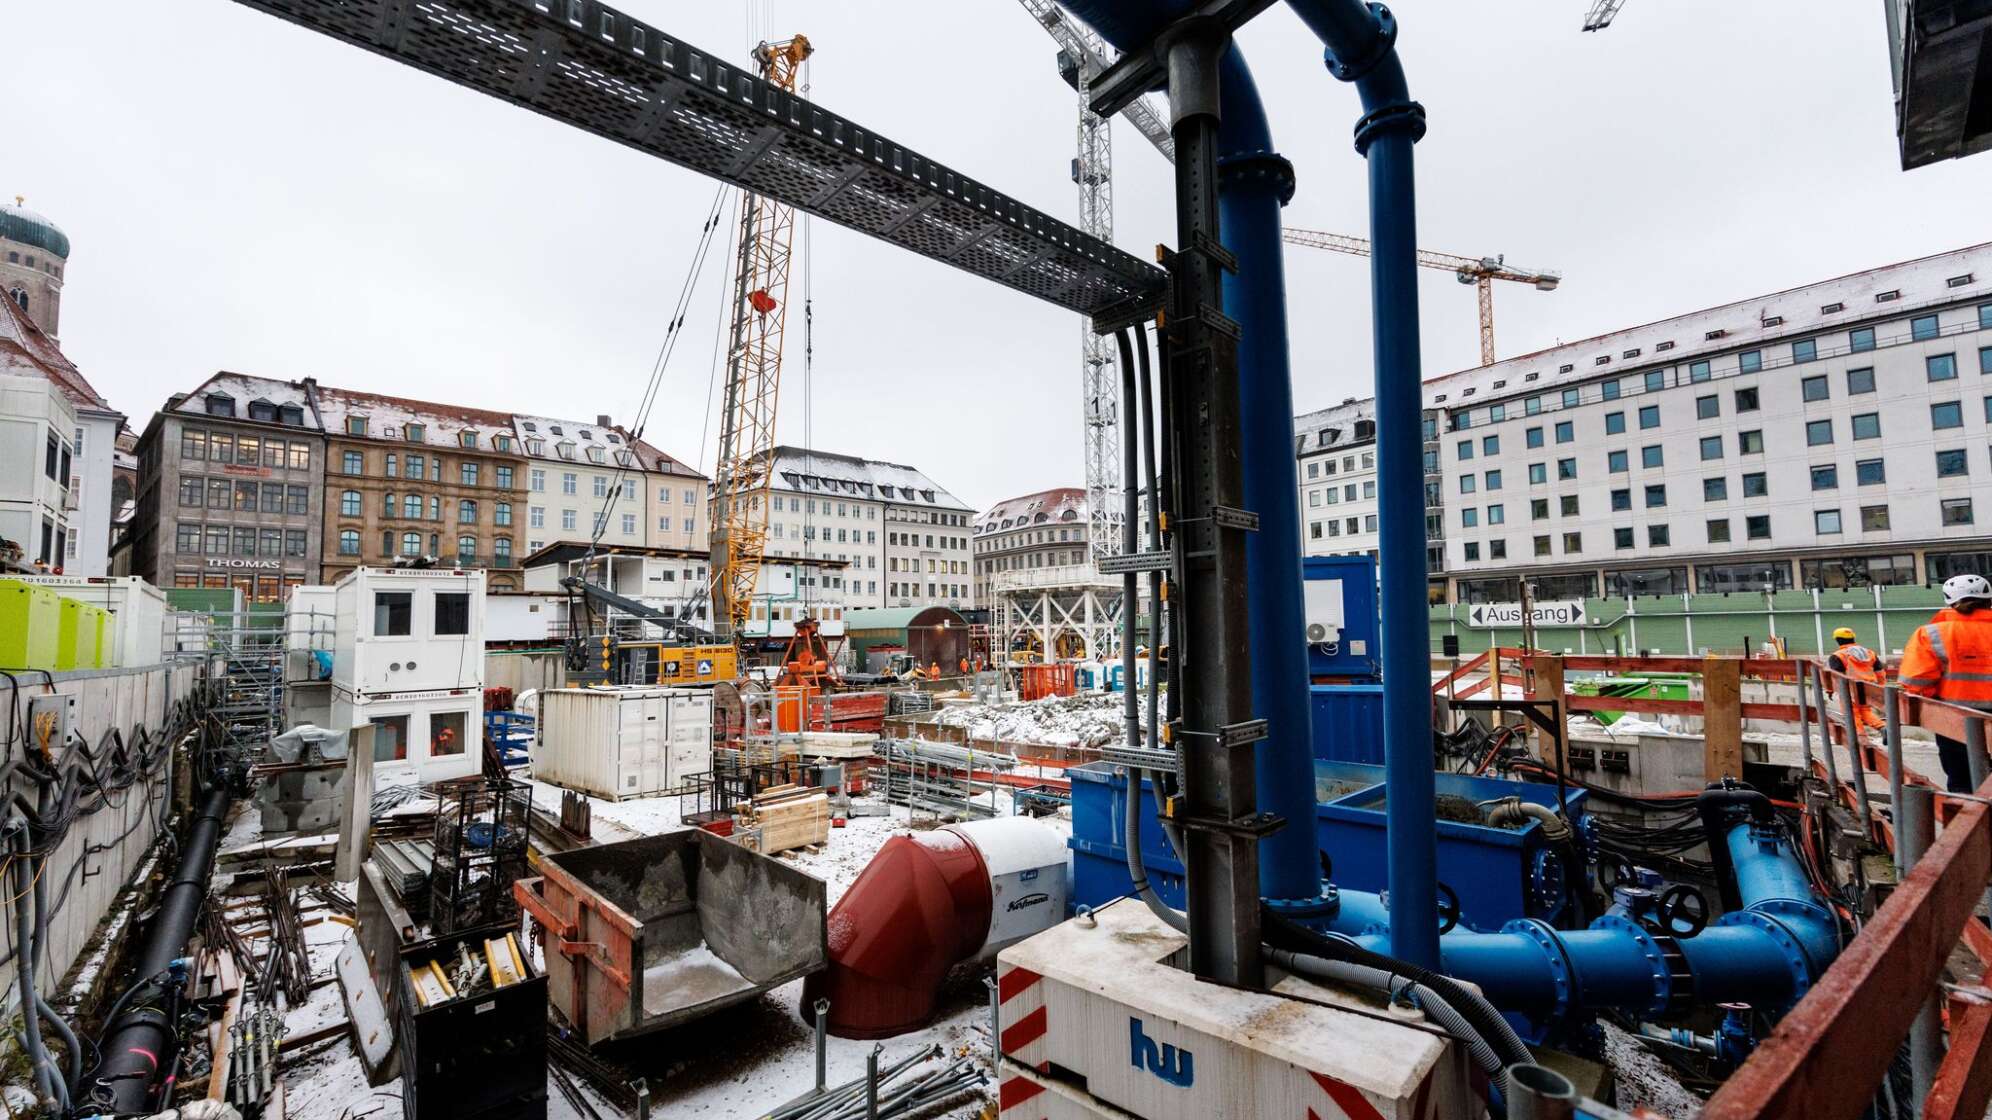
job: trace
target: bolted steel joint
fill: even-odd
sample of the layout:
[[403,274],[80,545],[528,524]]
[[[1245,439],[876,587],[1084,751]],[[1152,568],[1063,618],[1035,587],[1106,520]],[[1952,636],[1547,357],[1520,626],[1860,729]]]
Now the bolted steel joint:
[[1413,143],[1422,138],[1426,130],[1425,111],[1420,103],[1413,101],[1401,101],[1384,105],[1360,118],[1354,129],[1355,147],[1358,153],[1366,155],[1369,147],[1380,136],[1405,132]]
[[1292,163],[1275,151],[1254,150],[1221,157],[1218,162],[1220,185],[1227,186],[1248,184],[1269,185],[1277,192],[1279,203],[1283,206],[1290,202],[1295,193],[1296,179]]
[[1194,18],[1164,32],[1172,127],[1187,119],[1198,116],[1221,117],[1219,85],[1220,61],[1230,45],[1230,34],[1220,22]]
[[1324,61],[1331,74],[1340,81],[1355,82],[1364,77],[1392,52],[1397,34],[1397,25],[1393,13],[1382,3],[1369,3],[1368,8],[1374,22],[1375,34],[1344,58],[1330,48],[1324,49]]

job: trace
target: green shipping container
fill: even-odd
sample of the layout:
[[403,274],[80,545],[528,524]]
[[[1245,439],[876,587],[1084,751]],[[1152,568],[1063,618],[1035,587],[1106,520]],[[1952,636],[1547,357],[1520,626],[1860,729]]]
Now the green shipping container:
[[52,669],[55,663],[58,640],[57,596],[51,591],[16,580],[0,579],[0,669]]

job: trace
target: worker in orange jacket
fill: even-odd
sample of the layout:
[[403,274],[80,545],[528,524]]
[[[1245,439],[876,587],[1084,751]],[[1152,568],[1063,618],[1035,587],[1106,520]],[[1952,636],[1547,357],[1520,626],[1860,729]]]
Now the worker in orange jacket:
[[1832,632],[1837,648],[1827,658],[1828,667],[1845,676],[1850,685],[1846,702],[1852,705],[1856,724],[1863,734],[1883,728],[1883,720],[1875,705],[1882,681],[1880,661],[1876,653],[1858,642],[1856,633],[1852,628],[1843,626]]
[[[1942,585],[1946,608],[1913,634],[1898,668],[1898,682],[1905,690],[1960,706],[1992,712],[1992,584],[1980,575],[1954,575]],[[1972,792],[1970,762],[1964,742],[1937,735],[1939,751],[1948,789],[1953,792]]]

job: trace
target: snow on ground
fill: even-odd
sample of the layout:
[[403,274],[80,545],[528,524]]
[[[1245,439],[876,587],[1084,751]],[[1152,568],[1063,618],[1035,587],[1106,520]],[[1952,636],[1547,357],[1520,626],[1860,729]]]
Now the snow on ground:
[[1082,693],[1069,697],[1049,697],[1036,701],[1002,704],[970,704],[943,708],[935,719],[939,725],[966,728],[971,739],[1064,746],[1099,746],[1124,734],[1124,698],[1120,693]]

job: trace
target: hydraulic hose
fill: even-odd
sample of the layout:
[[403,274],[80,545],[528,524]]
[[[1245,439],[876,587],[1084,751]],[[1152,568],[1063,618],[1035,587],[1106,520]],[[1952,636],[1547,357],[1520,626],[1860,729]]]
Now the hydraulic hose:
[[30,847],[25,821],[17,816],[9,819],[8,825],[15,853],[11,860],[17,868],[22,884],[15,892],[14,904],[15,914],[14,941],[17,977],[21,999],[24,1047],[34,1074],[37,1090],[42,1100],[59,1102],[61,1098],[53,1084],[57,1080],[51,1061],[41,1040],[39,1018],[34,1003],[35,983],[31,916],[32,877]]
[[1270,907],[1263,907],[1263,924],[1275,948],[1296,949],[1325,960],[1349,962],[1399,976],[1430,989],[1469,1023],[1473,1032],[1497,1052],[1502,1066],[1534,1059],[1502,1015],[1482,997],[1440,973],[1366,949],[1345,940],[1329,937],[1285,917]]
[[1465,1017],[1430,988],[1405,978],[1403,974],[1346,961],[1334,960],[1300,954],[1287,950],[1268,947],[1268,960],[1289,971],[1323,980],[1371,989],[1393,997],[1407,988],[1422,1009],[1447,1032],[1465,1040],[1475,1060],[1486,1073],[1497,1074],[1504,1068],[1499,1054]]

